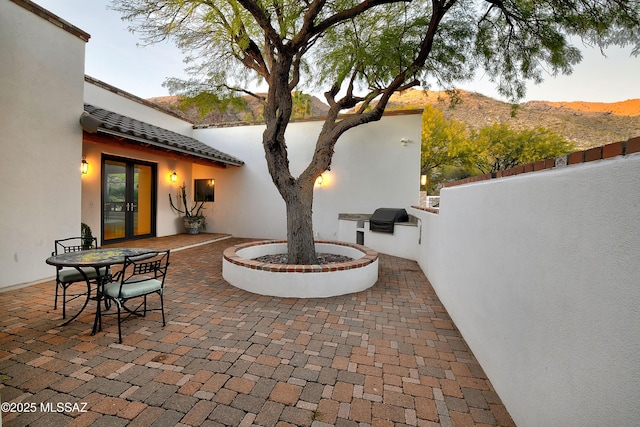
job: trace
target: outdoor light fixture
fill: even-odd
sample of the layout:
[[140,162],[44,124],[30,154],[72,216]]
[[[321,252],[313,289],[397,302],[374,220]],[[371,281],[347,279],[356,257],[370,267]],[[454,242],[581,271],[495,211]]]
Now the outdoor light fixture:
[[86,160],[85,156],[83,156],[81,164],[81,172],[83,175],[88,173],[88,167],[89,163]]
[[324,178],[322,173],[321,175],[317,177],[316,182],[315,180],[316,185],[321,186],[322,186]]
[[402,138],[400,141],[400,142],[402,145],[403,146],[407,146],[407,145],[410,141],[406,138]]
[[421,175],[420,179],[420,183],[423,187],[424,186],[427,184],[427,175]]
[[173,172],[170,176],[171,182],[177,182],[177,174],[174,170]]
[[211,179],[209,183],[209,185],[210,187],[214,187],[215,185],[215,179]]

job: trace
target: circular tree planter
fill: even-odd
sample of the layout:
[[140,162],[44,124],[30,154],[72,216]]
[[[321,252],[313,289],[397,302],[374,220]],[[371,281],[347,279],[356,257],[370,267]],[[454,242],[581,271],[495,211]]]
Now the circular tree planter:
[[358,292],[368,289],[375,284],[378,278],[378,253],[364,246],[341,242],[315,241],[316,252],[347,256],[354,259],[352,261],[332,264],[314,265],[270,264],[253,259],[266,255],[287,253],[286,241],[258,241],[229,247],[223,252],[222,277],[233,286],[253,293],[272,296],[305,298],[328,297]]

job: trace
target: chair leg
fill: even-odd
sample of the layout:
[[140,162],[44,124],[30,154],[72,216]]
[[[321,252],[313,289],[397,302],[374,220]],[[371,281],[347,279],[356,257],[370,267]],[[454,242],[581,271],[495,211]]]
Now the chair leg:
[[116,303],[118,310],[118,327],[119,343],[122,344],[122,340],[121,323],[121,308],[120,303]]
[[[114,304],[117,306],[118,326],[118,331],[119,343],[122,344],[122,332],[121,325],[123,320],[127,319],[130,315],[134,314],[145,318],[147,309],[146,307],[147,295],[143,295],[144,301],[134,309],[130,309],[125,306],[126,300],[113,299]],[[164,310],[164,301],[162,292],[158,292],[160,298],[162,317],[162,322],[163,326],[166,326],[166,322]],[[122,312],[123,308],[127,312],[127,316],[123,319],[122,316]],[[139,309],[143,307],[143,312],[141,316]],[[152,309],[153,311],[158,309]]]
[[163,300],[163,296],[162,292],[159,293],[161,305],[161,309],[163,324],[163,326],[166,326],[165,318],[164,307]]
[[62,300],[63,298],[62,305],[62,318],[65,319],[66,317],[66,295],[67,285],[66,287],[63,283],[62,285],[63,289]]
[[58,309],[57,308],[58,295],[60,283],[57,280],[56,283],[56,288],[54,304],[54,310]]

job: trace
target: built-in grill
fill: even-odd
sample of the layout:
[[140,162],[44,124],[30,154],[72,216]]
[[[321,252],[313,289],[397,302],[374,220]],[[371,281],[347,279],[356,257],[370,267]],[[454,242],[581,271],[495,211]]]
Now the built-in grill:
[[394,227],[396,222],[406,222],[409,220],[408,215],[405,209],[391,208],[377,208],[369,220],[369,230],[373,231],[394,234]]

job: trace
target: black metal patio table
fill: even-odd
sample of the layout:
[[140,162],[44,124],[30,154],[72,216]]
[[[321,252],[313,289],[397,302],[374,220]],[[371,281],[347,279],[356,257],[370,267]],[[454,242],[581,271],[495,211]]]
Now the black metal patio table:
[[[46,263],[53,266],[74,268],[84,277],[87,287],[86,298],[83,305],[77,313],[59,326],[65,326],[75,319],[83,312],[91,298],[91,281],[83,269],[84,268],[94,268],[96,273],[96,294],[94,298],[97,303],[92,335],[101,329],[101,314],[102,288],[104,284],[111,280],[111,274],[101,275],[100,270],[102,268],[120,264],[124,264],[125,257],[139,255],[153,251],[152,249],[144,248],[111,248],[107,249],[100,249],[88,250],[64,253],[47,258]],[[108,267],[105,271],[109,271]]]

